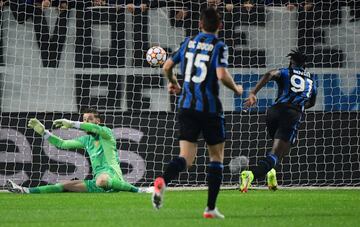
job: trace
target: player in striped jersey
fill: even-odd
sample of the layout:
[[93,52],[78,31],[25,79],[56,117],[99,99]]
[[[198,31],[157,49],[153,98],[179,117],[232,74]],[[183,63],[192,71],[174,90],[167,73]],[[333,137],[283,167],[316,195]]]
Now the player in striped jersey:
[[[208,198],[207,207],[203,215],[206,218],[225,218],[217,209],[215,205],[222,179],[225,133],[225,127],[223,111],[221,102],[219,98],[219,90],[218,79],[236,94],[241,96],[243,89],[241,85],[236,85],[233,79],[227,69],[228,63],[228,53],[227,46],[217,38],[217,33],[221,23],[219,15],[214,8],[207,8],[201,13],[201,17],[199,25],[202,31],[197,36],[190,38],[186,38],[177,52],[169,59],[164,64],[163,69],[165,77],[169,80],[168,87],[169,92],[178,94],[181,92],[178,105],[179,112],[178,119],[179,125],[180,155],[171,161],[163,175],[157,178],[154,183],[155,189],[152,200],[155,208],[159,209],[163,202],[163,195],[166,185],[172,180],[178,177],[179,173],[185,170],[191,166],[195,158],[197,150],[197,140],[200,133],[202,133],[208,147],[210,158],[210,162],[208,168]],[[174,66],[180,62],[181,73],[185,76],[182,92],[176,77],[172,71]]]
[[267,173],[267,180],[269,189],[276,191],[277,187],[276,172],[274,168],[284,156],[288,154],[292,145],[295,141],[298,129],[304,110],[310,108],[315,105],[317,90],[313,76],[305,70],[306,55],[297,50],[292,52],[287,56],[291,58],[289,68],[284,68],[268,71],[261,79],[250,93],[245,102],[245,107],[250,107],[256,104],[256,95],[270,80],[274,80],[278,86],[278,96],[273,105],[267,110],[266,123],[268,133],[273,140],[273,145],[272,149],[265,158],[261,159],[256,167],[250,171],[243,171],[241,174],[241,181],[240,190],[246,193],[254,179],[263,178]]

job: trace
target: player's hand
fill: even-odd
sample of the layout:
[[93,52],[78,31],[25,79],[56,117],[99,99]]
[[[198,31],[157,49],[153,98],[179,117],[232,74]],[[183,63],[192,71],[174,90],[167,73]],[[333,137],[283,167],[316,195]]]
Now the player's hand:
[[6,1],[1,0],[0,3],[0,8],[1,10],[4,5],[5,5]]
[[55,120],[53,123],[53,126],[56,127],[60,128],[65,129],[73,128],[74,126],[74,122],[66,119],[57,119],[59,120]]
[[34,131],[40,135],[43,135],[45,130],[45,128],[43,124],[37,119],[35,118],[31,118],[33,119],[30,119],[28,123],[28,127],[32,128]]
[[145,4],[140,4],[140,9],[142,13],[146,12],[148,10],[148,6]]
[[288,4],[287,3],[286,8],[290,11],[291,11],[295,9],[296,7],[296,5],[294,4],[290,4],[292,3]]
[[257,101],[257,98],[255,94],[251,92],[246,100],[245,99],[244,105],[246,108],[250,108],[250,107],[255,105]]
[[134,14],[135,10],[135,5],[133,4],[128,4],[127,3],[126,8],[130,13]]
[[60,12],[68,10],[68,6],[67,2],[61,2],[59,6],[58,5],[58,9]]
[[105,1],[101,0],[94,0],[93,2],[93,6],[101,6],[105,5]]
[[248,2],[242,5],[248,12],[251,11],[254,6],[251,2]]
[[51,4],[49,0],[45,0],[41,2],[43,3],[41,4],[43,9],[48,8],[49,8]]
[[209,6],[216,6],[220,4],[221,2],[221,0],[208,0],[207,2]]
[[238,96],[242,95],[243,91],[243,86],[241,85],[236,85],[236,92],[235,90],[236,95],[240,95]]
[[169,82],[167,86],[168,90],[169,93],[172,94],[179,94],[181,91],[181,87],[178,82],[174,83]]
[[228,12],[232,12],[234,8],[234,5],[232,4],[226,4],[225,7]]
[[187,11],[182,9],[182,10],[177,11],[175,15],[175,19],[178,20],[183,20],[187,17],[188,13]]

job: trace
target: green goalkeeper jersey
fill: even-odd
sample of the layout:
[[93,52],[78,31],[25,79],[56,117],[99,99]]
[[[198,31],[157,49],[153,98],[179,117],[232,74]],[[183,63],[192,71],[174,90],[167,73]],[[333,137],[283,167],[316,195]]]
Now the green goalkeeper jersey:
[[93,172],[94,177],[103,172],[107,172],[111,171],[112,174],[116,173],[118,177],[122,178],[122,174],[119,163],[119,158],[116,147],[116,141],[110,128],[90,123],[80,123],[80,129],[87,132],[91,132],[93,135],[87,135],[76,138],[72,140],[64,140],[52,134],[47,140],[56,147],[60,149],[85,149],[89,155]]

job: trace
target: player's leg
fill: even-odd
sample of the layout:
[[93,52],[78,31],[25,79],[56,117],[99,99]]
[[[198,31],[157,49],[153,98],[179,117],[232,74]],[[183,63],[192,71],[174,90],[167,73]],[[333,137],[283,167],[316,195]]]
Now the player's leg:
[[82,180],[75,180],[71,181],[66,181],[52,185],[48,185],[30,188],[29,187],[29,192],[32,193],[55,193],[67,191],[72,192],[87,192],[86,186]]
[[[295,142],[296,137],[298,128],[301,120],[302,114],[299,110],[288,108],[280,112],[280,125],[275,134],[274,137],[273,147],[271,153],[281,161],[290,151],[291,147]],[[267,174],[267,180],[268,186],[270,190],[276,190],[278,186],[276,176],[276,172],[273,167]]]
[[180,140],[180,152],[179,156],[174,158],[168,165],[163,175],[163,176],[156,178],[154,182],[154,190],[152,200],[154,208],[158,209],[162,206],[165,189],[166,185],[179,176],[179,173],[186,170],[186,168],[191,166],[195,158],[197,151],[197,144],[184,140]]
[[186,168],[191,166],[195,158],[197,150],[197,140],[201,129],[199,123],[198,117],[195,112],[187,111],[180,111],[178,120],[179,126],[180,153],[180,155],[171,160],[162,176],[155,179],[154,184],[154,192],[152,198],[154,208],[158,209],[162,206],[164,193],[166,185],[174,179],[178,177],[179,173],[186,170]]
[[222,181],[223,175],[223,161],[224,157],[225,135],[225,123],[224,118],[220,116],[208,115],[207,116],[204,114],[202,125],[202,129],[203,135],[205,140],[208,145],[208,150],[210,158],[210,162],[207,169],[208,171],[207,179],[208,183],[208,195],[207,206],[204,212],[203,216],[206,218],[224,218],[224,216],[217,210],[216,206],[216,202]]
[[166,185],[172,181],[172,180],[177,178],[180,172],[184,171],[191,166],[196,156],[197,150],[197,143],[190,142],[185,140],[181,140],[179,143],[180,147],[180,153],[178,157],[176,157],[169,163],[167,168],[163,175],[164,181]]
[[117,176],[116,174],[110,173],[102,173],[98,175],[96,179],[96,186],[105,190],[106,191],[112,190],[117,192],[121,191],[134,192],[139,192],[139,189],[136,187],[127,182],[121,177]]
[[240,189],[242,192],[246,192],[246,188],[249,185],[244,185],[246,180],[252,181],[252,179],[258,179],[263,178],[267,173],[268,177],[268,187],[273,190],[276,190],[277,188],[276,172],[274,168],[280,161],[283,157],[289,153],[292,143],[294,143],[301,117],[301,112],[286,106],[280,106],[275,106],[270,108],[268,112],[266,121],[269,134],[273,139],[273,145],[272,150],[268,153],[266,157],[259,160],[256,167],[251,171],[243,171],[241,176],[242,178],[242,183]]
[[52,185],[48,185],[35,187],[25,188],[27,187],[22,187],[16,184],[10,180],[7,181],[8,190],[12,192],[19,193],[55,193],[67,191],[74,192],[86,192],[87,190],[85,185],[83,181],[79,180],[70,181],[66,181]]
[[62,182],[63,187],[64,191],[75,192],[88,192],[86,185],[84,181],[85,180],[74,180],[70,181],[66,181]]
[[[250,170],[246,170],[241,172],[241,176],[240,192],[247,192],[250,187],[253,180],[258,179],[263,177],[275,166],[278,159],[276,155],[272,151],[267,154],[266,158],[261,158],[258,162],[256,166]],[[280,115],[278,106],[274,106],[267,109],[266,122],[268,134],[273,140],[279,127],[280,121],[279,123]]]
[[260,159],[257,164],[252,170],[246,171],[242,171],[241,175],[241,179],[240,192],[246,192],[251,186],[251,184],[254,179],[260,179],[267,175],[267,180],[269,189],[273,190],[277,190],[277,184],[275,167],[278,163],[280,159],[279,158],[278,154],[283,154],[288,153],[290,147],[290,143],[279,139],[274,139],[274,144],[272,150],[268,153],[266,157]]
[[178,120],[179,128],[180,152],[179,156],[174,158],[168,165],[166,170],[163,175],[164,180],[166,185],[178,176],[180,172],[186,170],[186,168],[191,166],[195,158],[197,149],[197,140],[200,133],[201,127],[198,120],[198,114],[193,111],[183,110],[179,112]]
[[[291,148],[291,142],[280,139],[274,139],[274,141],[271,153],[280,160],[282,160],[283,157],[288,154]],[[278,184],[277,182],[276,171],[273,167],[270,171],[268,171],[266,175],[268,188],[273,191],[277,190]],[[296,134],[296,132],[293,133]]]
[[225,143],[220,143],[220,144],[208,146],[208,149],[210,157],[210,162],[208,166],[208,173],[207,177],[208,183],[208,194],[207,207],[204,212],[204,218],[224,218],[224,216],[217,210],[216,206],[216,202],[222,181],[223,173],[223,167],[224,147]]
[[[119,180],[112,180],[116,178],[111,178],[106,174],[101,174],[97,179],[89,180],[79,180],[65,181],[54,185],[38,186],[40,187],[29,188],[29,193],[51,193],[67,191],[68,192],[105,192],[111,189],[115,191],[136,191],[137,193],[137,188],[131,185],[126,182]],[[108,182],[112,182],[113,186],[108,187]]]
[[15,193],[19,193],[23,194],[25,193],[29,193],[29,189],[25,187],[23,187],[19,185],[12,181],[13,180],[8,179],[6,182],[6,187],[9,192]]

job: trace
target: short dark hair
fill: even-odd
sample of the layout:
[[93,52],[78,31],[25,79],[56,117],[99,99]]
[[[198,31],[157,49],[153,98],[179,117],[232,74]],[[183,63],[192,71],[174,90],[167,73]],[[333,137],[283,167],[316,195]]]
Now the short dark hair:
[[203,29],[207,32],[214,33],[218,30],[221,23],[220,15],[218,13],[215,8],[211,7],[205,8],[207,9],[202,10],[200,19],[202,23],[203,27]]
[[94,107],[91,107],[83,109],[82,114],[89,113],[95,114],[94,115],[95,117],[101,120],[102,119],[100,114],[97,109],[93,108]]
[[305,67],[306,65],[306,60],[307,58],[305,54],[297,49],[293,50],[291,50],[291,53],[290,53],[286,56],[291,58],[290,59],[295,65]]

